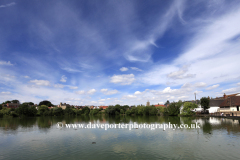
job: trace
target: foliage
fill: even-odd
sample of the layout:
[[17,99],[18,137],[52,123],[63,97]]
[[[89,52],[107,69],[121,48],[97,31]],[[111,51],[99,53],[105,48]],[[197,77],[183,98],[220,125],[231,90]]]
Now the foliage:
[[5,116],[3,115],[10,116],[11,116],[11,108],[9,108],[3,107],[1,111],[0,109],[0,115]]
[[40,106],[44,105],[49,107],[54,106],[50,101],[44,100],[45,101],[41,101],[39,104],[39,106]]
[[86,115],[89,115],[90,111],[91,110],[87,107],[85,107],[82,109],[82,113]]
[[31,106],[35,104],[32,102],[23,102],[25,103],[21,103],[24,104],[31,105]]
[[19,100],[13,100],[10,102],[15,103],[20,103]]
[[62,116],[64,113],[62,108],[60,107],[54,107],[53,110],[53,115],[56,116]]
[[209,108],[209,99],[206,97],[202,97],[200,101],[201,105],[202,107],[203,105],[204,111]]
[[192,111],[193,109],[198,107],[197,104],[190,102],[185,102],[183,106],[182,113],[181,115],[183,115],[187,116],[195,114],[196,113]]
[[170,104],[169,100],[167,100],[164,105],[166,106]]
[[14,111],[17,113],[13,116],[16,116],[16,114],[20,115],[22,115],[32,117],[36,116],[37,112],[37,109],[33,106],[31,107],[30,108],[28,104],[24,103],[22,104]]
[[181,103],[175,102],[171,103],[167,108],[167,114],[170,116],[177,116],[180,112]]
[[140,105],[136,107],[131,107],[133,108],[129,109],[128,106],[124,106],[117,105],[113,106],[109,106],[105,111],[106,114],[113,115],[125,114],[124,113],[127,115],[154,115],[158,114],[158,111],[156,107],[154,106],[140,106]]

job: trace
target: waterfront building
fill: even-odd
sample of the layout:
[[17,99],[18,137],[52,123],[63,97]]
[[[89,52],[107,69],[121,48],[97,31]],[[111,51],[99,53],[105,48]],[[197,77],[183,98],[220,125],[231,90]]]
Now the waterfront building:
[[63,108],[61,109],[66,109],[66,107],[70,107],[70,105],[65,103],[63,105],[62,102],[59,103],[61,104],[57,106]]

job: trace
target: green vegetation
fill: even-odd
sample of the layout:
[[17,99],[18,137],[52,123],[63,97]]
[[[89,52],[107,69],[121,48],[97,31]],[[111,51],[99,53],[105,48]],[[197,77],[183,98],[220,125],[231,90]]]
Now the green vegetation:
[[[122,106],[118,104],[114,106],[110,106],[106,109],[105,110],[101,109],[90,109],[89,107],[85,107],[81,109],[75,108],[73,106],[69,106],[65,109],[63,110],[62,108],[54,106],[50,101],[44,100],[46,101],[41,101],[38,106],[35,106],[33,102],[26,102],[20,105],[18,108],[14,109],[8,108],[6,107],[6,103],[17,103],[20,101],[16,100],[11,100],[13,101],[7,101],[1,104],[0,107],[0,117],[7,116],[19,117],[24,117],[47,116],[68,116],[91,115],[100,115],[104,113],[104,114],[109,115],[161,115],[178,116],[180,113],[180,108],[183,104],[183,102],[182,101],[174,102],[170,103],[168,100],[165,104],[170,106],[167,107],[161,106],[154,107],[156,106],[146,106],[142,105],[134,106],[129,107],[128,105],[124,105]],[[180,115],[191,115],[196,114],[191,110],[197,107],[197,105],[189,102],[185,102],[184,105],[183,109],[183,113]],[[201,99],[201,104],[204,104],[205,106],[209,106],[209,100],[205,97]]]
[[205,97],[202,97],[200,101],[202,107],[203,106],[204,107],[204,111],[209,108],[209,98]]
[[125,105],[126,106],[121,106],[118,104],[114,106],[109,106],[105,111],[106,114],[111,115],[117,115],[121,114],[132,115],[156,115],[160,114],[160,112],[164,113],[165,111],[165,110],[161,108],[157,108],[154,106],[145,106],[141,105],[140,107],[140,105],[136,107],[134,106],[130,108],[129,106]]
[[180,108],[182,105],[183,104],[182,101],[178,101],[180,102],[174,102],[169,105],[166,110],[166,111],[169,116],[176,116],[180,114]]
[[181,115],[188,116],[194,115],[196,113],[192,111],[194,108],[197,108],[197,104],[190,102],[185,102],[183,106],[182,112]]
[[44,105],[48,106],[49,107],[54,106],[50,101],[44,100],[45,101],[41,101],[39,104],[39,106]]

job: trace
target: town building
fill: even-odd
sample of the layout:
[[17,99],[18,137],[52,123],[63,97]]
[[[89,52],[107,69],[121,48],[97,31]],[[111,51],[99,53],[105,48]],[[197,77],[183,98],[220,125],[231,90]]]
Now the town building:
[[108,106],[99,106],[99,108],[104,110],[108,108]]
[[5,106],[8,108],[18,108],[20,105],[20,103],[7,103]]
[[63,109],[67,109],[65,108],[70,107],[70,105],[65,103],[63,105],[62,102],[59,103],[61,104],[57,106],[62,108]]
[[156,104],[158,105],[153,105],[156,107],[167,107],[164,105]]
[[146,104],[146,106],[150,106],[150,103],[149,100]]
[[223,99],[210,99],[209,102],[209,109],[206,110],[208,110],[210,114],[218,112],[219,108],[220,108],[220,104],[225,100]]

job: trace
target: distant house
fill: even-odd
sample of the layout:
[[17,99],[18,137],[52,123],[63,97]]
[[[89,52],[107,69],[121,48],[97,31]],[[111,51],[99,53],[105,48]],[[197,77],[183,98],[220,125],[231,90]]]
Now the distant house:
[[156,107],[167,107],[164,105],[156,104],[158,105],[153,105]]
[[225,100],[223,99],[210,99],[209,104],[209,109],[207,109],[211,115],[211,113],[215,113],[218,112],[219,108],[220,108],[220,104]]
[[108,106],[99,106],[100,110],[102,108],[104,110],[108,108]]
[[5,106],[8,108],[17,108],[21,105],[18,103],[7,103]]
[[228,98],[224,100],[220,105],[220,110],[219,110],[220,112],[235,111],[239,111],[240,101],[240,96],[228,96],[230,97],[226,97]]
[[66,109],[66,107],[70,107],[70,105],[65,103],[63,105],[61,101],[60,105],[57,106],[63,108],[61,109]]

